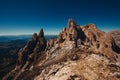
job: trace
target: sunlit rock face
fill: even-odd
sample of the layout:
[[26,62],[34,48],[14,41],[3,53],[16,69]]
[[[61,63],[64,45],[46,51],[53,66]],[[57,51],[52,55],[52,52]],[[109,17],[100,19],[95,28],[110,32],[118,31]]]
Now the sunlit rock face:
[[10,80],[8,79],[15,80],[64,80],[112,80],[119,80],[120,78],[120,54],[119,49],[120,51],[119,43],[119,39],[114,36],[120,36],[120,35],[117,30],[116,34],[115,32],[113,32],[107,33],[98,29],[95,24],[91,23],[83,26],[78,25],[73,19],[69,19],[67,27],[63,28],[63,29],[59,34],[57,38],[54,38],[50,39],[46,42],[44,35],[43,28],[38,35],[37,34],[33,34],[32,40],[27,43],[25,47],[21,49],[18,53],[18,61],[16,64],[16,68],[6,75],[3,79],[4,80]]

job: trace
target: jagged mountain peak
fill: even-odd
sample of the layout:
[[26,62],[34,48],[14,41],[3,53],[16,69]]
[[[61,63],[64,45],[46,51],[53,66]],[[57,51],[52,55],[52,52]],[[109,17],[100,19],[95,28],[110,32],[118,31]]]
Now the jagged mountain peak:
[[36,41],[38,37],[37,38],[37,33],[34,33],[32,36],[32,40]]
[[68,25],[69,29],[71,27],[76,27],[77,25],[77,24],[73,19],[69,19],[68,21]]
[[39,33],[39,37],[44,37],[44,33],[43,28],[42,28]]
[[18,53],[18,57],[17,64],[16,68],[23,67],[24,67],[24,66],[29,59],[31,59],[31,54],[33,59],[34,56],[32,55],[36,55],[35,54],[45,50],[46,46],[46,41],[44,37],[44,34],[43,29],[41,29],[39,35],[36,34],[38,33],[34,33],[32,36],[32,39],[29,41],[28,42],[25,46],[26,47],[21,48]]
[[44,32],[42,28],[38,36],[35,32],[33,35],[32,40],[29,41],[24,48],[21,49],[18,54],[18,59],[16,68],[6,75],[3,79],[4,80],[11,78],[11,80],[21,80],[21,79],[25,80],[29,79],[30,80],[76,80],[103,80],[109,79],[110,80],[114,79],[115,80],[119,80],[120,64],[120,55],[119,53],[120,47],[116,45],[116,41],[115,41],[113,36],[98,29],[95,24],[88,24],[83,26],[79,26],[73,19],[69,19],[68,22],[68,26],[62,30],[59,34],[57,38],[48,40],[47,43],[44,37]]

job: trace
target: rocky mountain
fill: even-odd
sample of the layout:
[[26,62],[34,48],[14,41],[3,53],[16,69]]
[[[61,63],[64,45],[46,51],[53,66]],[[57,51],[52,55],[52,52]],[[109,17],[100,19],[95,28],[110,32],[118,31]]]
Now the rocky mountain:
[[115,38],[115,34],[119,34],[116,36],[120,37],[119,33],[117,32],[116,32],[113,37],[113,33],[107,33],[102,31],[98,29],[96,25],[92,24],[88,24],[83,26],[78,25],[73,19],[69,19],[67,27],[62,30],[59,34],[57,38],[53,38],[48,40],[48,41],[45,40],[44,35],[43,28],[38,35],[34,33],[32,38],[24,47],[19,50],[18,55],[18,61],[17,61],[15,69],[14,69],[5,76],[4,75],[3,80],[119,80],[120,78],[120,47],[118,41],[120,41],[120,40]]
[[120,48],[120,30],[115,30],[117,31],[112,31],[107,33],[110,34],[114,39],[116,43],[116,46],[117,44]]

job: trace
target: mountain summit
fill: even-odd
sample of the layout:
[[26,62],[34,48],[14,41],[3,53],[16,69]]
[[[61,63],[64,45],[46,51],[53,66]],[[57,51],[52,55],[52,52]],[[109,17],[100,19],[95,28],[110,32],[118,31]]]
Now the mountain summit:
[[[120,47],[118,43],[120,42],[118,38],[116,40],[114,32],[107,33],[102,31],[97,28],[95,24],[89,24],[82,26],[78,25],[73,19],[69,19],[67,27],[62,30],[59,34],[57,38],[51,39],[50,38],[47,42],[44,37],[44,32],[42,28],[38,36],[35,32],[32,38],[25,46],[26,47],[21,48],[18,53],[18,58],[15,69],[8,73],[3,79],[4,80],[107,80],[105,79],[112,80],[119,80],[120,78]],[[119,36],[120,37],[119,33],[117,36]],[[117,31],[116,35],[119,31]]]

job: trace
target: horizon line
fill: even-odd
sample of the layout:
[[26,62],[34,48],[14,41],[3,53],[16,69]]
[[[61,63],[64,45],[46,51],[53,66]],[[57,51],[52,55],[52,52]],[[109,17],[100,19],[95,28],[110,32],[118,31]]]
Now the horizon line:
[[[32,36],[34,34],[9,34],[7,35],[8,34],[3,35],[5,34],[1,35],[0,33],[0,37],[3,36]],[[53,35],[59,35],[57,34],[45,34],[45,36],[51,35],[55,36]]]

